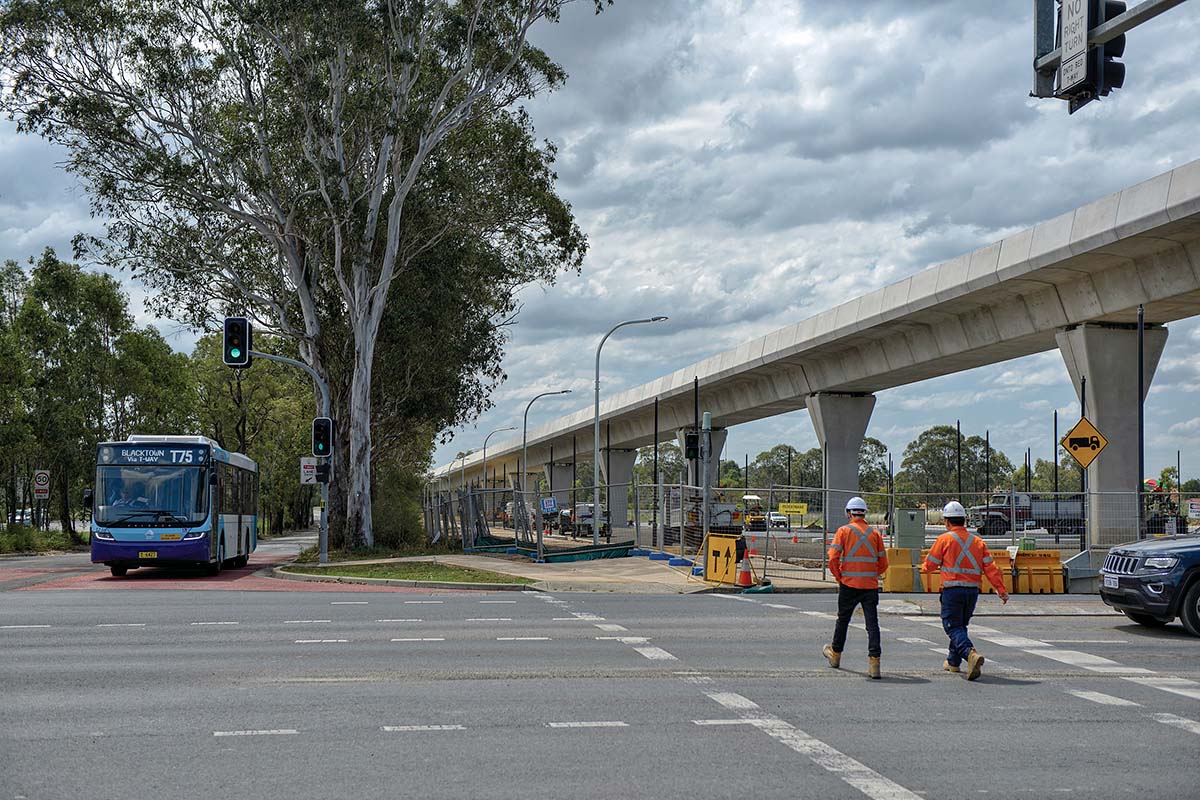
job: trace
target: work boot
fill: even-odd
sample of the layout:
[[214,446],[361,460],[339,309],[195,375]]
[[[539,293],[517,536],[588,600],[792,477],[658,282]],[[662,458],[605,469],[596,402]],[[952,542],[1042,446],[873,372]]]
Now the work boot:
[[950,664],[947,659],[943,663],[943,669],[948,672],[955,673],[960,673],[961,671],[959,666]]
[[880,657],[874,656],[869,656],[868,676],[872,679],[881,679],[880,662]]
[[969,681],[975,681],[981,674],[982,668],[985,662],[984,656],[972,648],[967,659],[968,669],[966,679]]
[[831,667],[836,669],[840,667],[841,653],[835,652],[830,644],[826,644],[823,649],[823,654],[827,659]]

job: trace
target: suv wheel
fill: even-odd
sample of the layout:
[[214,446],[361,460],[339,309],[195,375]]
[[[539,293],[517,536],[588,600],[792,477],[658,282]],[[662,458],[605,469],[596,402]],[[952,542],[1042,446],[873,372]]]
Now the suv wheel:
[[1127,618],[1140,625],[1151,628],[1156,628],[1165,626],[1167,622],[1151,615],[1125,610],[1123,612]]
[[1180,609],[1180,620],[1189,633],[1195,636],[1200,636],[1200,580],[1193,580],[1185,594]]

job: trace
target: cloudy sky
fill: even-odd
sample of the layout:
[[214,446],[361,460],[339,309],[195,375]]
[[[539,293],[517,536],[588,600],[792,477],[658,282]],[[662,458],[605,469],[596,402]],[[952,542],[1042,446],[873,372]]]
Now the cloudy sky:
[[[547,389],[571,388],[572,396],[542,399],[530,412],[530,426],[590,405],[594,347],[605,330],[621,319],[667,313],[670,323],[625,330],[604,347],[603,392],[618,392],[1200,157],[1200,3],[1185,3],[1128,35],[1125,88],[1069,117],[1062,101],[1031,99],[1032,2],[779,2],[775,0],[620,0],[597,18],[582,1],[534,37],[571,75],[566,87],[528,106],[540,135],[560,146],[559,186],[591,243],[583,274],[527,289],[504,364],[510,380],[495,394],[495,408],[436,452],[435,464],[479,445],[490,430],[520,423],[527,398]],[[898,453],[921,429],[961,417],[965,432],[990,435],[1016,462],[1028,446],[1037,457],[1051,458],[1051,412],[1057,407],[1068,425],[1079,411],[1059,354],[1049,353],[880,393],[869,431]],[[49,243],[66,252],[73,232],[96,229],[81,191],[56,166],[56,151],[0,125],[0,258],[26,258]],[[1175,322],[1147,405],[1149,469],[1172,463],[1181,447],[1185,477],[1200,475],[1200,418],[1193,398],[1200,387],[1200,321]],[[781,441],[804,449],[817,443],[805,411],[733,428],[725,454],[740,461]],[[194,337],[166,321],[155,321],[183,350]]]

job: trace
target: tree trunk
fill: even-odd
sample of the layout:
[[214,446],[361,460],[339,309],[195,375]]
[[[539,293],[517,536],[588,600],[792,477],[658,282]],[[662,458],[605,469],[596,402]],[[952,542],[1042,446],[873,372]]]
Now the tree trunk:
[[348,484],[346,525],[352,546],[363,545],[370,547],[374,545],[371,486],[371,385],[373,361],[374,337],[371,327],[369,319],[360,320],[356,334],[355,358],[348,411],[350,432],[349,462],[347,472]]

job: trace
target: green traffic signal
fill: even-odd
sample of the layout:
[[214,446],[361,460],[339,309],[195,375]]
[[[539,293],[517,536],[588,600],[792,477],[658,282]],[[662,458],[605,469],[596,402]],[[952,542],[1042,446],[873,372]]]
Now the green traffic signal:
[[241,355],[241,350],[235,347],[230,350],[230,356],[235,359],[239,359]]

